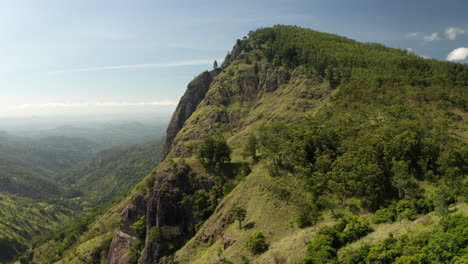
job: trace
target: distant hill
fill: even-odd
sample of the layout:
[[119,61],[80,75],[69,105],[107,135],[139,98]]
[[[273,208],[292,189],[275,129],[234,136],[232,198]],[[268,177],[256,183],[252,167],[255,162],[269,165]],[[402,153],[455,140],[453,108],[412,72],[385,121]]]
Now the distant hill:
[[98,147],[98,149],[103,149],[121,145],[141,143],[158,137],[163,136],[166,125],[166,122],[158,122],[155,124],[151,124],[135,121],[117,121],[100,123],[96,121],[97,122],[90,123],[62,125],[51,129],[33,130],[17,131],[16,134],[29,137],[40,138],[53,136],[58,137],[79,138],[88,140],[94,142]]
[[[136,128],[130,129],[127,124],[107,130],[93,130],[91,134],[105,132],[101,137],[110,139],[113,143],[106,144],[78,137],[70,137],[48,133],[38,137],[29,135],[29,137],[14,136],[7,133],[0,133],[0,230],[0,263],[4,263],[13,259],[44,234],[57,230],[64,225],[68,225],[70,219],[86,217],[97,207],[105,205],[114,200],[120,199],[158,164],[162,152],[163,138],[154,136],[148,141],[150,128],[135,123]],[[163,127],[150,127],[155,135],[162,135]],[[103,146],[116,144],[115,147],[103,150]]]
[[98,152],[90,158],[77,164],[58,177],[57,181],[61,184],[80,192],[80,196],[86,204],[87,207],[92,207],[103,204],[112,200],[124,196],[137,183],[153,169],[159,162],[161,157],[164,138],[159,138],[142,144],[116,147]]

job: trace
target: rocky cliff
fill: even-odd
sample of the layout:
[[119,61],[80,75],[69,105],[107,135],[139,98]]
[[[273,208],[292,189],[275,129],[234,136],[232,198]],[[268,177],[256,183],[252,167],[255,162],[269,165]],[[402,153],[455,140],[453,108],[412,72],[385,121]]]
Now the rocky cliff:
[[169,151],[171,147],[173,141],[177,134],[184,125],[184,123],[192,114],[196,109],[200,102],[202,101],[214,79],[219,73],[222,69],[215,69],[209,72],[207,71],[202,73],[192,81],[189,84],[185,93],[180,100],[178,105],[172,117],[167,129],[166,136],[166,142],[164,148],[164,154],[166,155]]

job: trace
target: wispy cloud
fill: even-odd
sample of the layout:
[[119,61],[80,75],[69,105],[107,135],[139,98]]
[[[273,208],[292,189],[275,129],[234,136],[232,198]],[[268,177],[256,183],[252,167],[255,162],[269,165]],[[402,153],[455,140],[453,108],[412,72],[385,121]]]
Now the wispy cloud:
[[70,108],[68,109],[75,108],[108,108],[131,107],[159,106],[173,106],[177,105],[177,102],[169,100],[163,100],[159,101],[136,102],[116,101],[109,101],[87,102],[56,102],[37,104],[25,104],[19,105],[19,108],[24,109],[47,109]]
[[449,61],[462,61],[468,58],[468,48],[461,47],[454,50],[448,54],[447,59]]
[[[116,65],[112,66],[106,66],[92,67],[72,69],[60,70],[56,71],[48,72],[48,74],[62,74],[66,73],[89,72],[103,71],[116,70],[135,69],[156,68],[160,68],[181,67],[185,66],[204,65],[212,65],[215,60],[204,59],[202,60],[193,60],[181,61],[165,63],[141,64]],[[222,61],[221,59],[217,61]]]
[[445,34],[449,40],[455,40],[458,35],[462,35],[467,33],[466,30],[465,30],[458,28],[454,27],[450,27],[445,30]]
[[425,36],[422,38],[426,41],[430,41],[429,42],[437,40],[440,40],[439,33],[435,32],[430,35]]
[[419,32],[412,32],[407,34],[406,33],[406,38],[413,39],[417,38],[423,33]]

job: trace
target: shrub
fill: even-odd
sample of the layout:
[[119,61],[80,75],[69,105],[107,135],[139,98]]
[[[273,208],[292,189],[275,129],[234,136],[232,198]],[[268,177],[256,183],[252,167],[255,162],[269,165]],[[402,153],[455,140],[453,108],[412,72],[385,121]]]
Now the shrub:
[[223,163],[230,161],[230,157],[231,151],[224,137],[220,136],[207,136],[204,140],[200,146],[197,154],[197,158],[201,165],[206,169],[212,172],[219,172]]
[[362,237],[367,234],[370,230],[369,229],[369,224],[364,220],[360,219],[357,217],[349,217],[344,219],[346,223],[345,227],[342,231],[338,236],[340,241],[342,245],[346,245],[345,244],[356,240]]
[[372,223],[378,224],[381,223],[391,223],[395,221],[396,219],[396,211],[394,206],[392,205],[387,208],[384,208],[376,211],[371,219]]
[[143,240],[145,238],[146,230],[146,220],[145,216],[142,216],[139,220],[132,224],[131,227],[132,228],[134,229],[137,235],[137,237]]
[[246,244],[247,248],[253,253],[256,254],[260,254],[268,250],[269,246],[266,242],[266,238],[265,237],[261,231],[256,231],[248,240]]
[[318,234],[315,238],[310,241],[307,247],[307,254],[304,260],[303,264],[323,263],[327,263],[336,258],[336,254],[337,250],[333,246],[335,238],[333,236],[322,234]]
[[309,215],[305,213],[302,213],[298,215],[296,219],[296,223],[299,228],[303,228],[308,227],[312,225],[312,221]]

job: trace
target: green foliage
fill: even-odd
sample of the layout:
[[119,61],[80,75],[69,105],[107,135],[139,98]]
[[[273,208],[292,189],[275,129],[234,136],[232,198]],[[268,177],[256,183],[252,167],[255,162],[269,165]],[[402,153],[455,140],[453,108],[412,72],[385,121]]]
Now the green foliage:
[[300,213],[296,218],[296,223],[299,228],[303,228],[311,226],[313,224],[312,221],[311,217],[306,213]]
[[0,249],[2,261],[8,261],[15,257],[30,245],[33,237],[42,234],[54,231],[59,228],[61,224],[65,223],[71,219],[72,211],[65,205],[59,203],[53,204],[35,201],[29,198],[22,197],[18,195],[13,195],[6,193],[0,193],[0,231]]
[[448,210],[450,198],[450,191],[447,186],[443,185],[441,185],[436,191],[434,197],[434,203],[435,211],[440,214],[440,215],[445,216],[447,215],[449,211]]
[[417,186],[416,184],[416,180],[409,172],[407,163],[403,161],[395,161],[394,159],[392,166],[391,172],[393,173],[392,182],[393,186],[398,189],[399,194],[399,198],[402,198],[414,192]]
[[207,136],[203,141],[199,147],[197,155],[197,159],[203,167],[212,172],[218,172],[221,170],[221,166],[226,162],[230,162],[230,157],[231,151],[224,137],[220,136]]
[[140,256],[145,244],[144,241],[139,238],[137,238],[129,249],[130,263],[135,264],[139,263]]
[[336,254],[337,250],[333,247],[334,241],[334,237],[324,234],[318,234],[315,238],[310,241],[307,247],[307,253],[302,263],[306,264],[325,263],[333,263],[336,258]]
[[137,237],[143,240],[145,240],[144,239],[146,235],[146,217],[144,216],[142,216],[138,221],[134,222],[131,226],[132,229],[134,229],[137,235]]
[[431,232],[424,233],[418,236],[404,235],[396,239],[391,236],[378,245],[366,245],[357,250],[344,252],[340,257],[340,261],[344,263],[441,263],[453,263],[457,260],[460,260],[466,252],[466,246],[468,242],[468,217],[464,215],[459,214],[450,216],[445,219]]
[[397,216],[397,212],[396,211],[395,206],[392,205],[387,208],[385,208],[378,210],[373,214],[372,218],[372,222],[376,224],[383,223],[391,223],[395,221]]
[[142,179],[151,172],[158,163],[162,152],[163,142],[163,138],[149,141],[138,145],[124,146],[116,147],[98,152],[89,159],[79,163],[72,168],[66,171],[59,181],[63,185],[71,185],[81,193],[80,198],[86,206],[93,207],[101,205],[123,196],[135,186]]
[[336,254],[338,249],[346,244],[356,240],[366,235],[370,230],[369,225],[366,221],[355,216],[341,218],[333,227],[323,227],[318,233],[308,244],[307,249],[307,253],[302,263],[306,264],[321,263],[337,263],[337,256]]
[[243,150],[242,155],[244,159],[249,158],[251,158],[253,163],[254,163],[258,162],[259,156],[258,158],[257,151],[258,145],[258,141],[255,135],[254,134],[250,134],[248,138],[247,144],[244,146]]
[[241,207],[237,206],[236,206],[229,211],[229,219],[232,221],[238,221],[239,227],[240,230],[242,227],[242,223],[245,219],[246,218],[247,210]]
[[260,254],[268,250],[269,246],[267,242],[266,243],[266,238],[261,231],[257,231],[251,235],[247,241],[246,245],[249,250],[254,254]]
[[151,227],[149,234],[151,240],[154,241],[160,241],[162,238],[161,232],[159,228],[155,226]]

